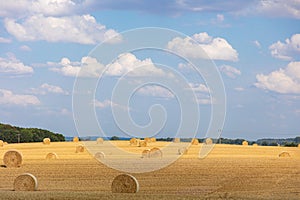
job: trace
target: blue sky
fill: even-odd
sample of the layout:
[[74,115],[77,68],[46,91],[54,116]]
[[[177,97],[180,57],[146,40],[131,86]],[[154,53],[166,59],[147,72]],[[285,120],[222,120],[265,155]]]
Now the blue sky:
[[[203,49],[211,59],[220,73],[223,81],[226,95],[226,116],[222,133],[222,137],[253,139],[270,137],[279,138],[300,136],[300,1],[296,0],[274,1],[270,0],[234,1],[196,1],[188,0],[168,1],[124,0],[120,1],[72,0],[16,0],[14,1],[0,2],[0,122],[19,126],[44,128],[70,136],[78,134],[74,123],[72,106],[73,88],[77,74],[85,65],[90,77],[99,77],[102,67],[108,67],[107,77],[103,78],[104,84],[96,90],[93,103],[99,123],[107,135],[124,135],[117,126],[112,114],[113,107],[129,111],[134,121],[141,126],[146,125],[151,121],[148,115],[149,108],[154,104],[161,104],[168,115],[165,126],[156,136],[173,136],[179,126],[181,113],[178,102],[172,93],[168,89],[154,84],[137,90],[129,104],[121,105],[111,100],[113,88],[120,76],[133,70],[139,64],[150,68],[144,72],[156,74],[161,70],[158,63],[167,65],[184,76],[197,97],[197,102],[201,115],[200,126],[197,132],[197,137],[205,137],[214,102],[209,92],[210,85],[181,59],[156,51],[123,52],[121,57],[109,63],[93,54],[92,50],[104,41],[111,40],[108,44],[113,48],[118,48],[126,43],[126,37],[121,35],[128,30],[146,27],[158,27],[175,30],[183,34],[176,40],[171,39],[165,43],[165,48],[178,53],[187,58],[195,57],[195,53]],[[85,135],[97,135],[98,130],[92,127]],[[144,80],[143,76],[135,76],[135,82]]]

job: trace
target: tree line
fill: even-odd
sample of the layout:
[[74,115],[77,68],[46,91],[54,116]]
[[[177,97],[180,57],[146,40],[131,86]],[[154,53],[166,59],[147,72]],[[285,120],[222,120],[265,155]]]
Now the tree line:
[[11,143],[16,143],[21,142],[19,143],[38,142],[42,142],[44,138],[50,138],[50,140],[54,142],[59,141],[65,141],[65,137],[61,134],[52,132],[47,130],[35,128],[24,128],[8,125],[10,124],[4,124],[0,123],[0,139],[6,142]]

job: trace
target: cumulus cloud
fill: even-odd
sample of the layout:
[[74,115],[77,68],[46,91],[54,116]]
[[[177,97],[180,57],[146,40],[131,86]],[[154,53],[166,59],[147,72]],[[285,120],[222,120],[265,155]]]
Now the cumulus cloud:
[[260,14],[268,15],[274,17],[286,17],[300,19],[300,4],[299,0],[286,0],[282,1],[274,0],[260,0],[256,6],[255,8],[257,13],[262,13]]
[[137,91],[138,94],[146,96],[150,96],[164,98],[169,99],[174,98],[174,96],[171,91],[161,86],[157,85],[148,85],[141,88]]
[[39,105],[40,103],[39,99],[35,96],[31,95],[27,95],[15,94],[11,91],[3,89],[0,89],[0,104],[3,105],[13,105],[24,106],[35,105]]
[[254,42],[253,40],[253,43],[257,48],[261,48],[261,45],[259,41],[255,40]]
[[62,58],[60,62],[58,63],[54,63],[50,62],[47,64],[51,66],[58,65],[57,67],[53,67],[49,69],[52,71],[57,72],[65,76],[76,77],[76,76],[83,77],[99,77],[103,71],[105,66],[97,61],[97,59],[90,57],[82,57],[82,58],[80,62],[72,62],[67,58]]
[[[70,76],[74,77],[78,76],[85,77],[98,77],[102,75],[109,76],[120,76],[130,72],[128,75],[133,77],[136,76],[146,76],[153,75],[162,76],[167,74],[163,70],[156,67],[153,63],[149,57],[143,60],[138,59],[134,54],[129,53],[125,53],[120,55],[113,63],[106,65],[99,62],[96,58],[90,57],[83,57],[80,62],[72,62],[67,58],[61,59],[60,63],[56,63],[60,67],[53,67],[49,70],[60,73],[66,76]],[[55,63],[47,63],[51,66],[55,65]]]
[[49,93],[58,94],[62,94],[67,95],[68,93],[68,92],[63,90],[61,87],[53,85],[47,84],[49,83],[45,83],[41,85],[37,88],[32,88],[28,91],[30,91],[30,93],[37,94],[45,95]]
[[28,74],[32,74],[33,72],[33,68],[24,64],[15,57],[15,56],[11,54],[6,58],[4,58],[0,57],[0,73],[10,74],[17,75]]
[[93,103],[93,104],[96,108],[103,109],[111,107],[118,107],[122,109],[128,110],[130,108],[122,105],[120,105],[115,103],[110,100],[107,100],[107,99],[103,101],[100,101],[95,99]]
[[189,83],[190,87],[196,92],[210,93],[208,92],[210,92],[208,87],[206,85],[202,84]]
[[26,45],[23,45],[19,47],[20,50],[25,51],[31,51],[31,48],[30,47]]
[[191,37],[182,38],[178,37],[174,38],[172,41],[168,42],[167,48],[183,56],[194,58],[201,58],[208,59],[206,55],[202,52],[204,51],[208,56],[210,58],[214,60],[218,60],[237,61],[238,59],[238,54],[236,50],[224,39],[219,37],[215,38],[209,35],[205,32],[201,32],[203,33],[195,34]]
[[196,100],[198,104],[212,104],[211,95],[210,97],[210,92],[209,88],[205,85],[203,84],[189,83],[190,88],[188,89],[192,89],[195,93],[197,99]]
[[165,75],[164,70],[160,69],[155,66],[150,58],[147,58],[143,60],[138,59],[134,54],[128,53],[124,53],[119,56],[116,61],[111,64],[107,66],[108,68],[106,72],[106,75],[115,76],[120,76],[129,72],[130,72],[129,76],[142,76],[157,75],[161,75],[159,76]]
[[227,76],[231,78],[235,78],[240,75],[241,75],[241,71],[231,66],[227,65],[222,65],[220,68],[221,72]]
[[273,57],[285,60],[293,60],[294,56],[299,56],[300,52],[300,34],[295,34],[289,39],[288,37],[285,41],[285,42],[278,41],[270,46],[269,48]]
[[112,38],[109,42],[117,42],[121,41],[121,36],[115,31],[111,29],[107,29],[104,25],[98,24],[96,20],[93,16],[87,14],[87,15],[78,16],[76,15],[72,16],[58,17],[46,17],[40,14],[41,15],[34,15],[27,18],[21,20],[17,20],[12,18],[8,18],[4,19],[4,25],[7,31],[16,38],[21,41],[35,41],[42,40],[50,42],[70,42],[84,44],[95,44],[102,41]]
[[66,0],[11,0],[5,2],[0,5],[0,16],[5,17],[12,17],[19,18],[27,15],[42,14],[46,16],[56,16],[69,15],[73,15],[76,13],[84,12],[86,3],[86,1]]
[[6,38],[0,37],[0,43],[10,43],[12,41],[10,39]]
[[237,91],[240,92],[241,92],[245,90],[245,88],[241,87],[237,87],[233,89]]
[[254,85],[259,88],[272,91],[283,94],[300,94],[300,62],[290,62],[284,69],[280,68],[279,70],[274,71],[267,75],[259,74],[256,77],[257,81]]

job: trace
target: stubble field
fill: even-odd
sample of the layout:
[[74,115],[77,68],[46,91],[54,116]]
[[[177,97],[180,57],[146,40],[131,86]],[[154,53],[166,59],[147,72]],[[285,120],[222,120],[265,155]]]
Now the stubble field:
[[[50,146],[41,143],[9,144],[0,148],[0,199],[300,199],[300,148],[294,147],[272,147],[229,145],[217,144],[209,155],[202,160],[197,157],[202,144],[190,146],[188,153],[167,167],[153,172],[131,174],[137,178],[140,188],[139,192],[134,194],[117,194],[111,192],[111,184],[114,178],[123,172],[110,168],[98,161],[87,151],[75,154],[76,146],[81,143],[65,142],[51,142]],[[38,180],[38,191],[30,192],[19,192],[13,191],[13,181],[21,173],[32,173]],[[3,156],[6,150],[15,149],[23,153],[23,165],[19,168],[7,168],[3,166]],[[140,153],[149,147],[131,147],[128,141],[113,141],[115,145],[125,150]],[[55,152],[59,158],[55,160],[46,160],[45,156],[51,152]],[[150,147],[165,147],[166,142],[149,143]],[[277,156],[283,151],[288,151],[291,157],[283,158]]]

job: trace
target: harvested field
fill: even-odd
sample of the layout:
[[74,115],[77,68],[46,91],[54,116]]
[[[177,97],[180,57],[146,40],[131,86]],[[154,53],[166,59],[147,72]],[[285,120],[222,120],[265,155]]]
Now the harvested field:
[[[145,173],[133,173],[139,184],[139,192],[132,194],[112,193],[111,186],[115,177],[124,173],[108,167],[95,159],[93,154],[89,154],[88,149],[81,153],[75,153],[76,146],[82,143],[64,142],[51,142],[51,145],[45,145],[41,143],[9,144],[2,147],[0,153],[0,159],[9,150],[14,149],[22,153],[23,159],[21,167],[17,168],[5,168],[2,159],[0,170],[0,190],[2,199],[103,199],[300,199],[300,149],[296,147],[277,147],[255,146],[229,145],[217,144],[209,155],[203,159],[198,158],[199,151],[203,144],[189,146],[188,154],[180,156],[177,161],[165,168],[156,171]],[[28,192],[16,192],[13,185],[15,178],[24,173],[34,174],[38,181],[38,191]],[[141,147],[130,146],[128,141],[113,141],[112,143],[126,151],[136,153],[141,157]],[[55,159],[50,162],[44,158],[50,152],[54,152],[59,155],[59,159]],[[168,143],[156,141],[153,146],[163,149]],[[284,151],[289,153],[290,157],[286,160],[277,156]],[[178,147],[173,153],[178,155]]]

